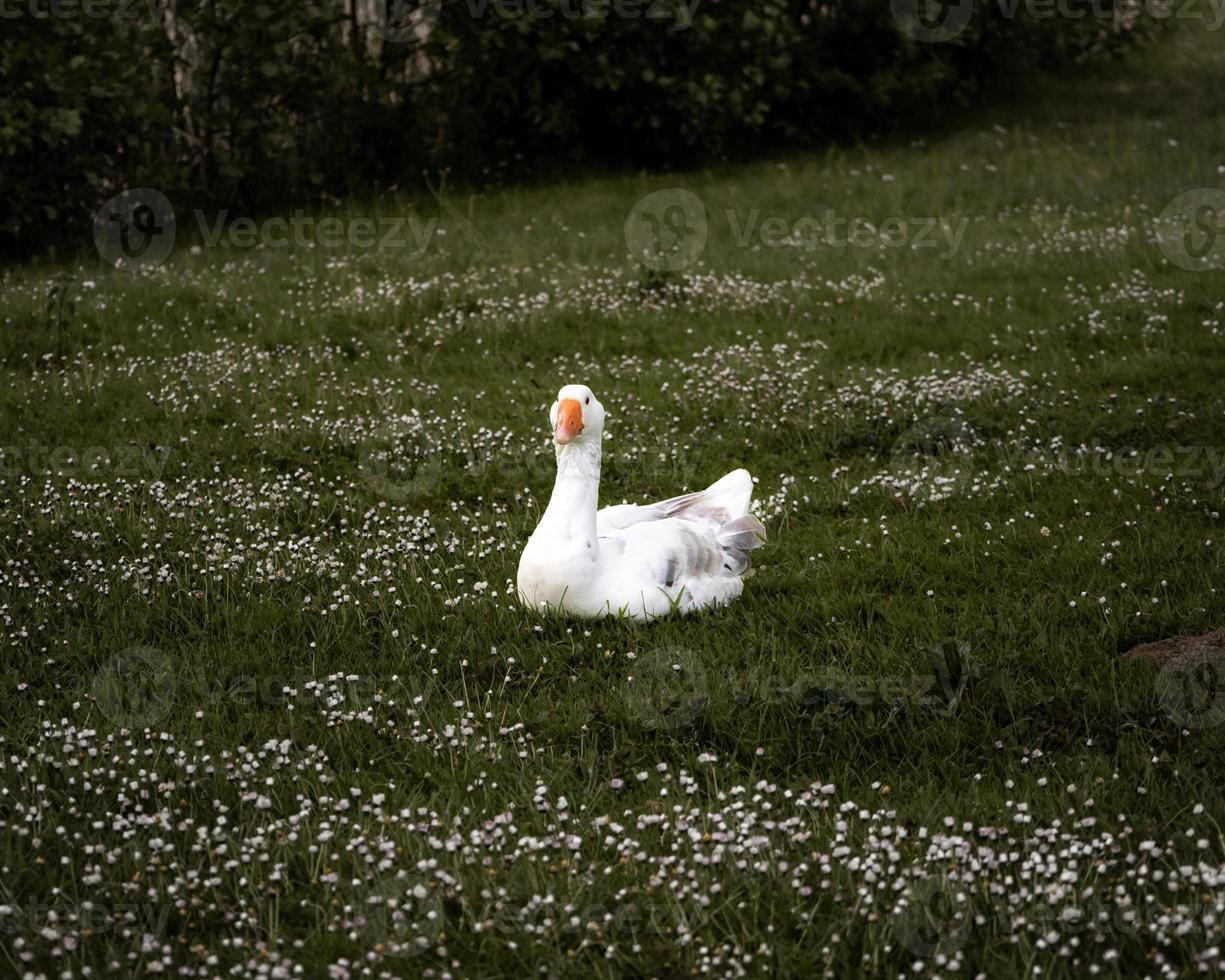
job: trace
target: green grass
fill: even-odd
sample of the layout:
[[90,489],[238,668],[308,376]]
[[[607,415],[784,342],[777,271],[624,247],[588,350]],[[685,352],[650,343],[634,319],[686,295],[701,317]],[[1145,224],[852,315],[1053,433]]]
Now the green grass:
[[[1215,969],[1223,913],[1222,714],[1213,685],[1119,659],[1135,643],[1225,627],[1225,338],[1222,272],[1180,269],[1154,239],[1154,218],[1183,191],[1225,187],[1225,61],[1216,36],[1183,33],[1125,62],[1042,83],[922,144],[859,148],[668,177],[577,178],[567,186],[384,202],[338,216],[415,214],[441,229],[422,256],[406,248],[200,247],[188,201],[175,202],[182,234],[169,262],[149,274],[118,272],[96,257],[3,275],[0,633],[0,901],[9,968],[38,974],[287,972],[419,976],[913,975],[1004,976],[1161,976]],[[507,588],[553,480],[546,412],[558,386],[588,382],[609,410],[603,501],[670,495],[748,466],[770,535],[740,601],[723,610],[655,624],[542,620],[516,607]],[[969,221],[959,249],[742,247],[728,212],[783,218]],[[648,273],[626,253],[625,218],[643,194],[674,186],[699,195],[709,227],[700,261],[679,273]],[[62,339],[48,323],[47,298],[57,282],[67,290]],[[370,897],[404,899],[407,923],[379,914]],[[1072,905],[1097,920],[1059,920]]]

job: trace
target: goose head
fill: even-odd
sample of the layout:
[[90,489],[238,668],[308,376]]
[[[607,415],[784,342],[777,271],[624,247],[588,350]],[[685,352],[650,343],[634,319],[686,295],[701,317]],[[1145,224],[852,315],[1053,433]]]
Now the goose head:
[[562,387],[550,409],[550,422],[552,427],[554,443],[560,447],[571,443],[600,445],[605,417],[604,410],[589,387],[584,385],[572,384]]

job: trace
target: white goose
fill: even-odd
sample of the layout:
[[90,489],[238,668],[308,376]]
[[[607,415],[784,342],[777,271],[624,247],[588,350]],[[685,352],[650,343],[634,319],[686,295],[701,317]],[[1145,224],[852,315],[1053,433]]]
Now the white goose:
[[724,604],[741,594],[750,550],[759,546],[766,530],[748,511],[753,481],[745,469],[732,471],[705,490],[646,505],[622,504],[597,510],[605,410],[585,385],[563,386],[550,410],[557,461],[557,477],[548,507],[522,553],[518,571],[518,595],[525,604],[589,618],[622,614],[648,620],[675,611],[686,612]]

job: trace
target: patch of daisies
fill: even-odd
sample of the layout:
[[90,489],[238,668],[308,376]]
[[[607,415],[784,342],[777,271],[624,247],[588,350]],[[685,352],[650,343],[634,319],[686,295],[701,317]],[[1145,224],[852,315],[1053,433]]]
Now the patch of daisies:
[[[1098,812],[1093,786],[1050,785],[1038,750],[1024,753],[1033,786],[1022,801],[1019,790],[986,820],[901,820],[886,786],[871,800],[850,799],[831,783],[736,782],[723,777],[717,753],[704,751],[688,766],[657,765],[611,778],[578,800],[550,788],[551,751],[521,723],[506,724],[496,703],[446,702],[436,690],[337,675],[283,688],[283,711],[313,714],[368,752],[394,752],[403,759],[396,777],[373,785],[340,742],[326,747],[288,735],[245,746],[114,724],[114,705],[86,698],[66,717],[42,720],[25,740],[0,742],[0,854],[23,853],[44,867],[52,884],[46,894],[5,887],[0,914],[13,959],[38,977],[52,964],[64,975],[137,971],[202,977],[300,974],[299,952],[310,938],[333,934],[340,943],[330,969],[332,977],[473,976],[491,940],[527,972],[554,958],[661,969],[728,977],[773,975],[780,944],[804,935],[816,972],[833,977],[872,942],[934,976],[960,976],[967,953],[986,942],[1017,950],[1036,968],[1111,973],[1122,943],[1141,940],[1156,976],[1209,975],[1221,967],[1219,935],[1225,916],[1225,856],[1217,824],[1200,806],[1156,832],[1121,813]],[[445,804],[429,788],[443,768],[467,773],[466,797]]]

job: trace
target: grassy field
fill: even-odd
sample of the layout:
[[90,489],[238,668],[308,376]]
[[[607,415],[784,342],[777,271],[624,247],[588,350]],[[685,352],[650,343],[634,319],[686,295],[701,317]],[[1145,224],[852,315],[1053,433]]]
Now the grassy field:
[[[391,200],[333,214],[346,245],[297,243],[276,224],[249,230],[175,200],[176,244],[165,263],[134,273],[88,258],[4,272],[0,543],[0,923],[4,971],[39,976],[505,977],[540,976],[1175,976],[1217,972],[1225,910],[1225,705],[1210,671],[1187,675],[1119,657],[1136,643],[1225,627],[1225,296],[1221,238],[1191,252],[1160,215],[1184,192],[1225,188],[1225,55],[1218,36],[1185,33],[1131,60],[1042,83],[929,139],[680,175],[584,178],[563,186]],[[553,474],[546,406],[566,382],[590,383],[609,411],[602,501],[672,495],[745,465],[759,481],[755,507],[771,533],[740,601],[714,613],[655,624],[566,622],[529,615],[512,600],[517,555],[547,501]],[[644,267],[629,251],[659,243]]]

